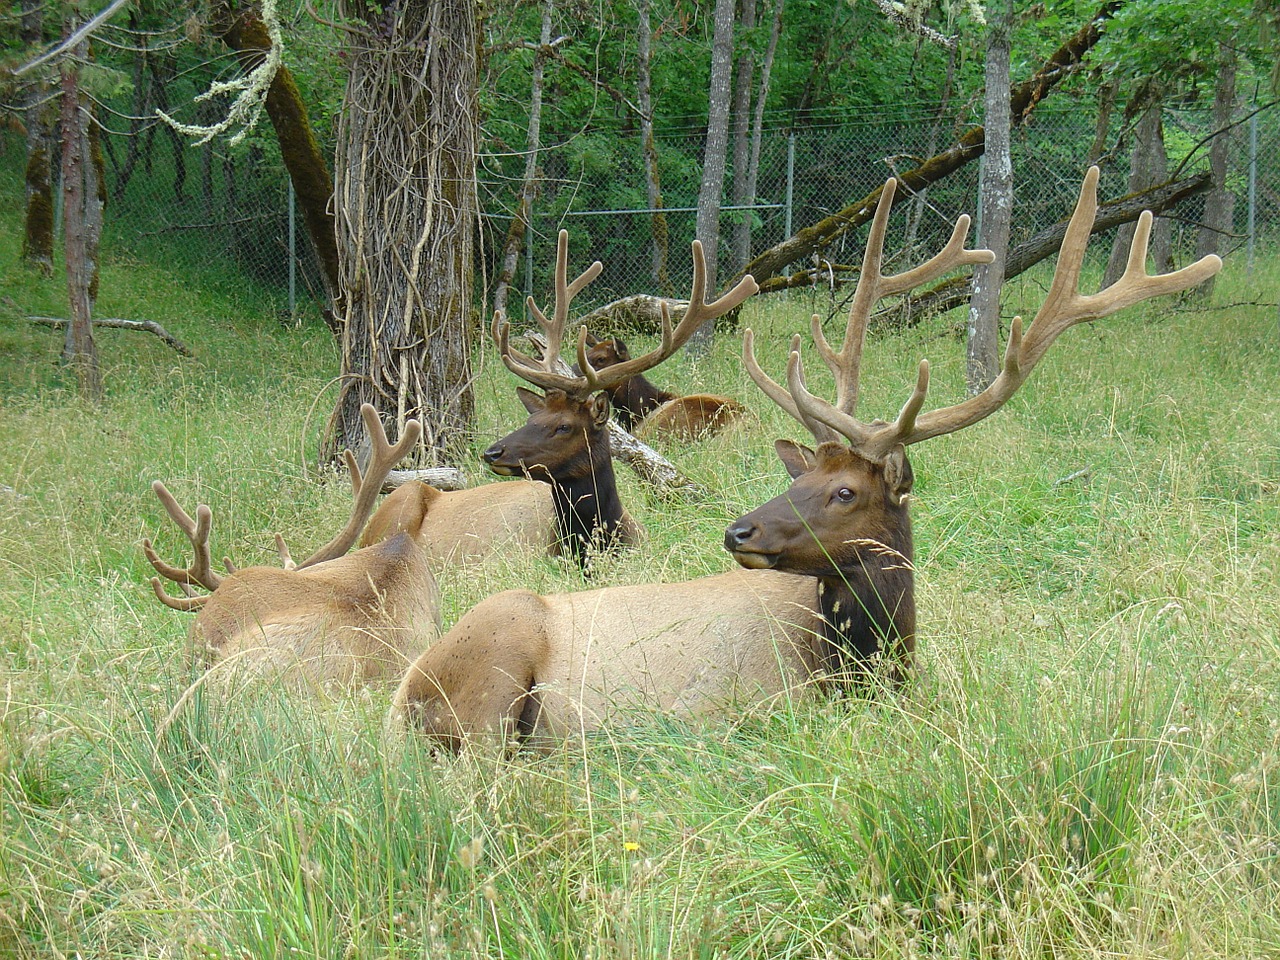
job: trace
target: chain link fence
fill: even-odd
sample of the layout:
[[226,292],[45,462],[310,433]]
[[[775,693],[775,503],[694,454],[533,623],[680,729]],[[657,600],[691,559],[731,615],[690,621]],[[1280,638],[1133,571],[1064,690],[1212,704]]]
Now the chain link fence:
[[[319,302],[322,288],[299,217],[292,215],[289,185],[275,143],[265,134],[232,151],[218,142],[194,149],[162,125],[150,125],[130,134],[103,137],[109,194],[104,242],[109,250],[196,267],[209,282],[232,284],[238,293],[287,318]],[[582,297],[584,308],[636,293],[661,293],[653,269],[653,231],[646,198],[639,140],[588,132],[542,150],[532,228],[512,288],[542,298],[550,288],[556,230],[567,227],[571,236],[571,269],[601,259],[605,272]],[[762,140],[756,203],[740,210],[726,197],[720,232],[719,277],[725,281],[742,265],[729,242],[736,222],[749,222],[752,256],[872,192],[892,173],[908,170],[954,141],[961,129],[904,111],[901,117],[810,128],[798,133],[767,132]],[[1063,106],[1040,105],[1031,122],[1014,131],[1015,206],[1012,245],[1065,217],[1075,199],[1096,125],[1091,104],[1065,101]],[[1235,198],[1235,226],[1223,252],[1249,259],[1271,249],[1280,234],[1280,115],[1272,110],[1243,121],[1232,133],[1228,182]],[[700,136],[670,134],[657,138],[669,243],[668,271],[676,296],[688,282],[703,142]],[[973,162],[930,188],[894,222],[889,245],[912,262],[944,243],[957,216],[975,211],[980,163]],[[485,157],[481,172],[484,275],[492,283],[518,187],[523,157]],[[1206,138],[1212,130],[1207,110],[1166,110],[1165,133],[1171,164],[1193,155],[1183,174],[1207,168]],[[1173,219],[1178,261],[1189,260],[1204,197],[1184,202]],[[857,264],[866,231],[854,231],[821,251],[830,262]],[[1115,198],[1127,192],[1126,155],[1103,163],[1102,198]]]

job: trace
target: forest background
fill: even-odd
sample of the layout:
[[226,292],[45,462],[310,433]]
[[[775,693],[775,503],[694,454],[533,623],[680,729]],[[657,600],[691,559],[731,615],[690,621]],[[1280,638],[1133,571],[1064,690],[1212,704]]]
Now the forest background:
[[[546,4],[551,43],[539,46],[544,4],[496,3],[481,10],[479,197],[482,228],[476,263],[486,302],[500,271],[505,233],[523,197],[533,76],[540,72],[543,103],[530,227],[511,285],[525,293],[544,289],[555,230],[569,227],[577,250],[605,262],[605,274],[589,293],[598,302],[642,292],[671,292],[653,267],[654,229],[666,230],[667,276],[685,276],[699,202],[714,27],[708,3]],[[720,231],[720,278],[727,279],[753,256],[870,193],[889,175],[912,169],[982,123],[985,26],[965,3],[940,3],[909,11],[920,22],[872,3],[760,2],[737,7],[734,34],[735,89]],[[1215,93],[1230,80],[1228,188],[1236,215],[1220,236],[1223,253],[1271,238],[1280,222],[1280,139],[1270,97],[1271,44],[1266,7],[1242,0],[1208,8],[1196,3],[1014,3],[1011,76],[1015,84],[1031,76],[1051,52],[1102,11],[1108,15],[1100,38],[1081,67],[1071,71],[1014,126],[1014,245],[1061,218],[1087,165],[1102,164],[1104,196],[1128,193],[1134,152],[1162,154],[1150,184],[1208,169]],[[288,319],[315,316],[324,303],[323,285],[294,207],[278,139],[265,119],[233,146],[222,136],[198,146],[155,116],[160,109],[187,123],[211,124],[227,113],[230,93],[195,101],[212,83],[241,75],[241,63],[211,27],[223,6],[149,3],[126,8],[98,32],[84,85],[96,103],[108,198],[103,246],[110,252],[196,264]],[[324,156],[332,159],[348,59],[336,14],[301,5],[281,10],[285,55]],[[975,209],[979,163],[970,163],[927,191],[913,208],[905,256],[945,235],[958,214]],[[636,93],[639,6],[650,22],[653,137],[665,224],[656,228],[646,188],[644,124]],[[861,239],[848,233],[791,267],[833,294],[841,266],[856,262]],[[1175,211],[1181,248],[1189,256],[1206,201],[1203,191]],[[10,62],[31,54],[14,8],[7,33]],[[61,26],[56,8],[46,8],[42,31],[51,39]],[[24,119],[16,88],[6,107],[13,127]],[[19,143],[10,139],[9,162],[20,162]]]

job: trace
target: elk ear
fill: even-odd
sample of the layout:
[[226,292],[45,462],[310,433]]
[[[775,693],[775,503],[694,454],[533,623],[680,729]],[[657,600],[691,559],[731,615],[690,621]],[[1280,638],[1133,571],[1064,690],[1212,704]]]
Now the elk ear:
[[913,471],[902,444],[896,444],[886,457],[884,465],[884,477],[893,505],[900,505],[905,497],[910,493],[914,480]]
[[601,341],[588,331],[585,338],[585,342],[588,347],[593,347],[598,345]]
[[610,411],[609,395],[604,390],[590,397],[585,404],[587,412],[591,419],[593,427],[598,429],[604,427],[609,419]]
[[534,414],[544,409],[545,405],[545,401],[543,397],[536,393],[524,387],[516,387],[516,391],[519,398],[529,414]]
[[613,343],[614,352],[619,362],[630,360],[629,351],[625,343],[620,338],[614,338]]
[[815,461],[814,450],[790,440],[780,439],[775,442],[775,450],[791,478],[796,479],[813,468]]

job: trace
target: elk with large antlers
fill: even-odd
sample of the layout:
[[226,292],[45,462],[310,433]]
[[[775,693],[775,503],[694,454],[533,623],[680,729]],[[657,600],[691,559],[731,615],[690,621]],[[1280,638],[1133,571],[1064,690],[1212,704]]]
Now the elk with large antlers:
[[991,261],[991,252],[963,249],[969,218],[962,217],[948,246],[928,263],[891,277],[881,273],[883,241],[896,181],[887,181],[878,206],[840,350],[828,344],[816,315],[810,324],[815,347],[836,379],[835,403],[817,398],[806,389],[798,335],[793,339],[787,365],[786,390],[765,374],[755,359],[753,332],[744,334],[744,362],[753,380],[776,403],[808,429],[818,442],[816,451],[780,440],[777,451],[794,481],[789,490],[736,521],[726,531],[725,546],[743,567],[784,571],[816,577],[829,642],[846,652],[851,668],[865,668],[884,654],[889,676],[902,676],[911,666],[915,630],[911,530],[907,507],[913,473],[904,448],[914,443],[967,428],[999,409],[1021,386],[1058,336],[1075,323],[1105,317],[1135,303],[1195,286],[1221,269],[1221,260],[1212,255],[1176,272],[1148,276],[1145,264],[1152,219],[1148,211],[1139,220],[1122,279],[1092,296],[1079,292],[1080,273],[1097,208],[1098,168],[1088,171],[1062,243],[1052,283],[1040,308],[1024,334],[1021,318],[1014,317],[1000,375],[983,391],[954,405],[922,413],[929,384],[929,363],[921,360],[915,387],[893,423],[856,419],[860,365],[871,310],[880,298],[902,293],[959,265]]
[[346,454],[353,490],[353,505],[347,524],[334,538],[301,563],[294,563],[282,538],[276,536],[282,566],[237,569],[226,559],[227,576],[214,571],[209,547],[213,511],[201,503],[193,520],[159,480],[152,485],[166,512],[191,542],[195,558],[187,568],[174,567],[160,558],[149,539],[143,539],[143,551],[157,573],[180,586],[183,597],[167,595],[158,576],[150,580],[157,597],[170,608],[199,612],[189,631],[193,653],[217,670],[286,676],[311,682],[385,682],[401,676],[406,666],[439,633],[438,589],[426,554],[410,536],[400,532],[375,545],[348,554],[369,517],[387,474],[417,441],[422,430],[417,421],[409,420],[398,443],[390,444],[373,407],[365,403],[361,411],[372,446],[371,461],[363,474],[350,451]]
[[886,278],[879,270],[893,184],[890,180],[879,206],[841,349],[829,346],[815,317],[813,328],[819,352],[838,377],[836,403],[821,401],[806,390],[797,339],[792,341],[786,390],[765,375],[755,360],[752,333],[745,334],[744,360],[755,382],[820,441],[816,452],[783,440],[777,449],[795,481],[787,492],[730,525],[724,544],[745,569],[683,583],[604,588],[575,594],[540,596],[521,590],[494,595],[475,607],[409,669],[394,698],[393,716],[454,749],[479,736],[564,738],[638,704],[695,716],[743,703],[765,704],[799,685],[834,675],[847,682],[863,675],[885,653],[885,677],[904,676],[911,664],[915,630],[908,497],[913,482],[905,445],[972,425],[1005,403],[1058,335],[1071,324],[1104,316],[1136,302],[1196,285],[1221,267],[1214,256],[1172,274],[1148,277],[1143,268],[1151,218],[1139,222],[1125,278],[1102,294],[1078,294],[1079,273],[1096,206],[1096,168],[1085,179],[1047,300],[1025,335],[1015,320],[1002,374],[985,393],[949,408],[922,414],[929,368],[922,362],[915,390],[893,424],[855,420],[859,365],[870,311],[879,297],[908,289],[958,265],[989,260],[989,252],[964,249],[969,218],[962,218],[944,252],[914,270]]
[[544,390],[544,396],[520,387],[516,391],[531,416],[525,425],[487,448],[482,458],[496,474],[511,476],[523,475],[551,486],[561,549],[583,562],[592,550],[635,542],[643,531],[621,505],[614,473],[608,426],[610,389],[657,366],[684,345],[701,324],[734,309],[756,291],[749,277],[713,303],[706,303],[705,263],[700,242],[693,243],[694,273],[689,301],[683,316],[673,328],[668,308],[663,304],[661,344],[650,352],[598,370],[588,357],[588,330],[580,326],[577,337],[577,371],[570,370],[560,356],[572,301],[603,269],[598,260],[571,282],[567,279],[568,234],[561,230],[557,246],[554,307],[549,318],[530,297],[526,306],[541,328],[545,346],[538,360],[522,353],[511,346],[509,322],[500,312],[493,318],[492,335],[505,366],[517,376]]

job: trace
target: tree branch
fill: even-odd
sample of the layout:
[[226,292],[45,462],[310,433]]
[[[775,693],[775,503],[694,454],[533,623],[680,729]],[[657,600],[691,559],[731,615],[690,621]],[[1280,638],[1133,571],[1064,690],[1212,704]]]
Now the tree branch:
[[[184,343],[173,336],[159,323],[149,320],[135,320],[115,318],[93,318],[92,326],[140,331],[152,333],[181,355],[190,357],[195,355]],[[39,316],[28,316],[27,321],[53,328],[64,328],[70,322],[63,318],[58,318]]]

